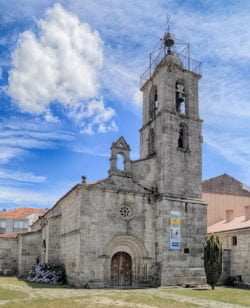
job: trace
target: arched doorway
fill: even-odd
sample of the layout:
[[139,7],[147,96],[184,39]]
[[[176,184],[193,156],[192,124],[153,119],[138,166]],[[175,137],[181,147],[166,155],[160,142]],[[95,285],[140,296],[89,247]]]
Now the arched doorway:
[[111,262],[111,285],[114,286],[130,286],[132,282],[132,262],[131,258],[129,254],[125,252],[118,252],[113,255]]

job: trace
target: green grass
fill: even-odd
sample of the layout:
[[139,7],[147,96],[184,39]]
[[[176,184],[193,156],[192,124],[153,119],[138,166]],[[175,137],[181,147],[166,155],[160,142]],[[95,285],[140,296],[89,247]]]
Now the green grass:
[[239,289],[226,287],[216,287],[215,290],[207,289],[209,290],[199,290],[185,289],[167,290],[167,292],[169,292],[179,294],[196,297],[199,298],[213,300],[218,301],[226,303],[243,305],[244,306],[250,307],[250,290]]
[[[207,302],[211,300],[250,307],[250,290],[244,290],[231,288],[219,287],[214,290],[171,289],[162,289],[162,288],[134,290],[115,290],[109,289],[99,290],[77,289],[62,287],[58,287],[45,284],[31,284],[16,278],[0,277],[0,306],[4,303],[3,308],[57,308],[69,308],[73,307],[78,308],[82,307],[87,308],[97,308],[101,307],[114,308],[120,307],[121,308],[172,308],[197,307],[198,303],[192,298],[203,299]],[[176,294],[176,298],[168,298],[168,294],[172,296]],[[177,295],[186,295],[188,298],[181,298]]]
[[27,293],[22,291],[10,290],[3,288],[0,287],[0,301],[9,300],[17,299],[21,299],[28,298],[29,297]]
[[28,284],[24,281],[14,277],[6,277],[0,276],[0,284],[2,283],[14,285],[21,286],[27,286]]
[[65,286],[58,285],[54,285],[42,283],[34,283],[30,282],[20,279],[19,279],[15,277],[1,277],[0,275],[0,283],[3,282],[1,283],[9,284],[17,286],[23,286],[27,287],[28,286],[34,288],[52,288],[50,289],[57,288],[64,288]]
[[156,296],[146,296],[143,294],[138,295],[134,294],[129,294],[123,295],[119,294],[115,295],[109,295],[107,290],[107,294],[103,295],[81,297],[46,299],[40,298],[34,299],[27,301],[15,303],[10,303],[3,306],[6,308],[11,308],[15,307],[22,308],[53,308],[57,307],[64,308],[72,308],[70,307],[78,308],[82,307],[87,308],[108,307],[106,308],[133,308],[137,307],[142,308],[166,308],[164,307],[173,308],[186,308],[197,307],[196,305],[190,304],[182,303],[169,299],[163,299]]

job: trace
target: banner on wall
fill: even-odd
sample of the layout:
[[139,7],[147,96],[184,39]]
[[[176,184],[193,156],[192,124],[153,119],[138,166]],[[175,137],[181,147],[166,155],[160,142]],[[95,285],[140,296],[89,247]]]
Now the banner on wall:
[[180,212],[178,211],[170,211],[170,249],[173,250],[179,250],[181,249],[180,244]]

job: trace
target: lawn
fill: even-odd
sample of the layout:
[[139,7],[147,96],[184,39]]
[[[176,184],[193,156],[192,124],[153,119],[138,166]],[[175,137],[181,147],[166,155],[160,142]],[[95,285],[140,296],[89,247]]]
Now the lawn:
[[19,308],[59,308],[68,308],[73,307],[96,308],[100,307],[115,308],[147,308],[166,307],[171,308],[194,307],[203,307],[211,301],[219,307],[223,307],[223,303],[238,304],[246,307],[250,307],[250,290],[244,290],[229,288],[216,288],[216,290],[169,289],[161,288],[120,290],[108,289],[101,290],[81,289],[77,289],[66,287],[57,287],[52,285],[40,284],[31,284],[24,281],[13,278],[0,277],[0,306],[4,308],[10,308],[14,307]]
[[157,307],[164,308],[166,307],[171,308],[179,308],[198,307],[197,305],[185,303],[181,303],[171,299],[163,299],[156,296],[146,296],[143,294],[133,294],[124,292],[127,294],[120,294],[112,295],[110,291],[107,291],[105,295],[99,295],[79,297],[60,298],[52,299],[38,298],[32,299],[28,301],[21,301],[13,303],[7,303],[2,307],[9,308],[17,307],[20,308],[58,308],[56,307],[65,308],[69,308],[71,307],[78,308],[82,307],[87,308],[95,308],[100,307],[115,308],[119,307],[124,308],[153,308]]
[[27,293],[22,291],[10,290],[0,287],[0,301],[4,300],[17,299],[21,299],[28,298],[28,297]]
[[181,289],[167,290],[167,292],[184,295],[191,296],[204,299],[214,300],[226,303],[244,305],[242,306],[250,307],[250,290],[239,289],[235,288],[223,287],[218,287],[214,290],[209,290],[211,289],[205,290],[183,289]]

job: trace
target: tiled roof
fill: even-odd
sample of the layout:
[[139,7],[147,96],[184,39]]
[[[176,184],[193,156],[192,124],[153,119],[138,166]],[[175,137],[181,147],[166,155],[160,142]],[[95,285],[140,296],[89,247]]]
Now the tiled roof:
[[16,238],[18,234],[19,233],[12,233],[8,234],[0,234],[0,238]]
[[208,226],[207,231],[209,233],[223,232],[224,231],[235,230],[245,228],[250,228],[250,220],[249,218],[246,222],[245,217],[246,216],[238,216],[240,217],[236,217],[232,220],[228,222],[227,223],[225,219],[218,222],[212,225]]
[[23,219],[27,218],[28,215],[33,214],[38,214],[42,215],[48,210],[43,209],[31,208],[19,208],[14,210],[5,212],[0,212],[0,219]]

